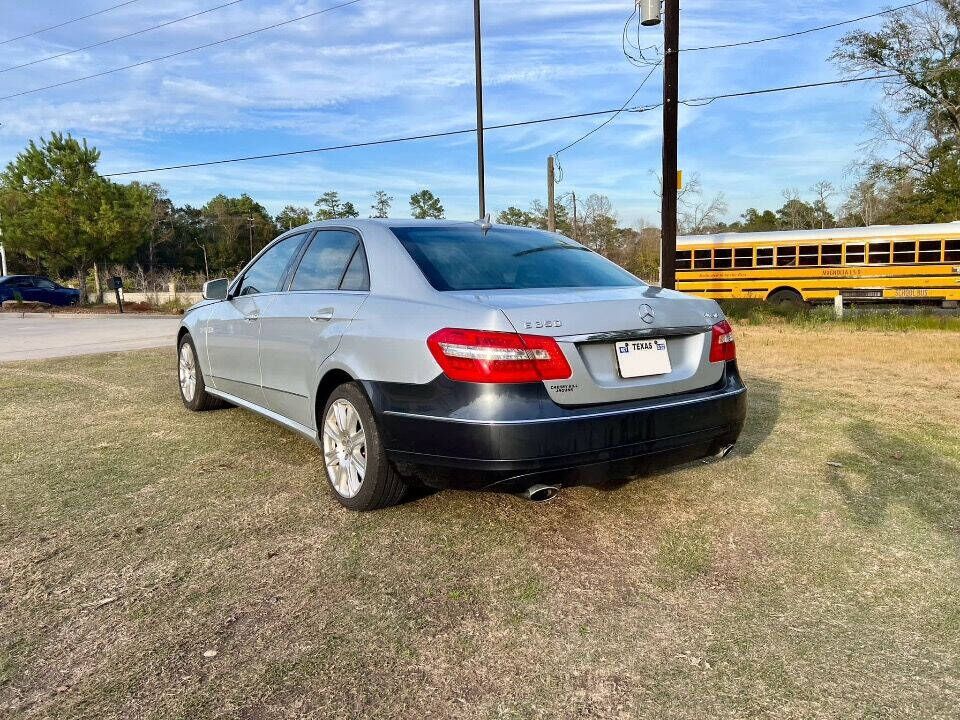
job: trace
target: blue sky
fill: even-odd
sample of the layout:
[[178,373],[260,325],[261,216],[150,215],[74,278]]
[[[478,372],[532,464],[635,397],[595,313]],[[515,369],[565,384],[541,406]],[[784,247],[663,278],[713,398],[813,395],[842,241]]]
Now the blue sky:
[[[471,0],[363,0],[356,5],[230,43],[126,71],[0,102],[0,163],[10,160],[28,141],[58,129],[85,137],[102,150],[101,173],[472,127],[475,123]],[[714,102],[702,108],[681,107],[680,164],[686,173],[699,173],[706,193],[724,192],[733,218],[749,206],[780,207],[782,188],[806,189],[824,178],[843,188],[852,182],[851,165],[861,156],[871,110],[883,100],[879,86],[865,83]],[[647,72],[628,63],[621,52],[621,30],[632,8],[630,0],[589,2],[584,0],[483,0],[486,124],[620,107]],[[464,137],[135,176],[165,185],[175,203],[200,205],[217,193],[249,193],[274,213],[287,204],[310,205],[323,190],[336,189],[365,213],[380,187],[396,197],[393,215],[408,215],[407,196],[429,186],[445,204],[448,217],[473,218],[476,214],[475,139]],[[248,0],[164,29],[0,75],[0,94],[6,95],[188,48],[337,4],[335,0]],[[623,116],[562,156],[565,179],[558,192],[608,194],[623,224],[660,224],[653,171],[660,167],[660,115],[657,111]],[[681,98],[833,79],[839,75],[827,58],[846,27],[756,46],[681,55]],[[705,0],[682,5],[681,47],[730,42],[783,33],[875,12],[887,6],[868,0],[811,3],[788,0]],[[600,117],[487,133],[488,207],[493,211],[545,197],[545,157],[599,123]],[[227,0],[140,1],[103,15],[0,46],[0,68],[58,53],[219,5]],[[117,0],[35,1],[28,3],[3,2],[1,40],[116,4]],[[658,103],[663,89],[659,70],[636,98],[637,104]],[[661,42],[661,29],[644,30],[645,42]],[[861,24],[875,29],[879,18]]]

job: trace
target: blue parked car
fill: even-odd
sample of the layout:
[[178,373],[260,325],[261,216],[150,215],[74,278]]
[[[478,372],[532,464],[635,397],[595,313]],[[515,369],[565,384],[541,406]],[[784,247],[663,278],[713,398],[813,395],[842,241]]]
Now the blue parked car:
[[24,301],[37,301],[58,306],[64,306],[75,305],[79,302],[81,295],[79,290],[62,286],[45,277],[26,275],[0,276],[0,302],[11,300],[15,300],[19,297]]

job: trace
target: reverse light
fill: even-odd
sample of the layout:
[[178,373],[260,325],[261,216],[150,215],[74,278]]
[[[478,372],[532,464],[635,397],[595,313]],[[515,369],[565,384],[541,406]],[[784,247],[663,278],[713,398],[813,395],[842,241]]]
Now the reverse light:
[[732,361],[736,359],[736,347],[733,329],[728,322],[725,320],[712,326],[712,336],[710,354],[710,362],[721,362]]
[[452,380],[479,383],[523,383],[565,379],[569,378],[572,372],[557,342],[551,337],[513,333],[449,328],[445,328],[431,335],[427,341],[429,349],[445,374]]

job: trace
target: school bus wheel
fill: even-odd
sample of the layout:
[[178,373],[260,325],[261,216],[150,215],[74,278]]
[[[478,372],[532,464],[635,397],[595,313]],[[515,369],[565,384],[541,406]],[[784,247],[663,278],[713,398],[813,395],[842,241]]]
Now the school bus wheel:
[[801,294],[792,288],[779,288],[768,294],[767,301],[774,305],[787,306],[799,306],[804,304]]

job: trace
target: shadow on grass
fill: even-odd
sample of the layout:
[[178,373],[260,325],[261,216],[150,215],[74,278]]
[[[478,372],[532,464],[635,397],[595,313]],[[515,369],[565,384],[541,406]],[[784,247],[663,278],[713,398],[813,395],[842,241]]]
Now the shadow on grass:
[[[827,472],[827,481],[845,501],[855,522],[864,527],[875,527],[884,522],[889,508],[894,503],[903,504],[939,531],[951,537],[960,536],[960,463],[932,449],[933,439],[925,437],[922,444],[916,439],[885,432],[872,423],[861,421],[849,425],[845,432],[857,447],[857,452],[840,453],[830,459],[841,467],[831,466]],[[851,473],[860,482],[851,482]]]
[[738,455],[749,456],[763,446],[772,433],[781,414],[781,404],[782,384],[773,380],[762,378],[748,378],[746,382],[748,389],[748,403],[747,418],[735,451]]

